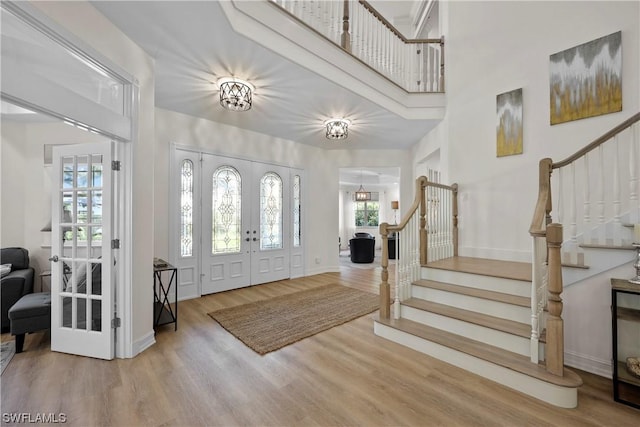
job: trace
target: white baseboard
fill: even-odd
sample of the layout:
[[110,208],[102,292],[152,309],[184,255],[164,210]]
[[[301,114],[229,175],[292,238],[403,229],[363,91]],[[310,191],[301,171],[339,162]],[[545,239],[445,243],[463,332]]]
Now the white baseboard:
[[152,328],[152,330],[139,339],[134,341],[133,346],[133,353],[132,357],[134,357],[141,353],[148,348],[154,344],[155,344],[155,332]]
[[588,355],[583,355],[573,352],[564,350],[564,359],[565,365],[601,376],[607,378],[611,379],[613,375],[613,368],[610,361],[596,358]]
[[335,265],[337,266],[325,266],[310,268],[307,269],[304,275],[307,276],[315,275],[319,274],[336,272],[340,272],[340,268],[339,265]]
[[461,246],[459,249],[459,255],[462,256],[480,258],[492,259],[522,262],[531,262],[532,257],[530,251],[522,251],[506,249],[488,248],[466,247]]

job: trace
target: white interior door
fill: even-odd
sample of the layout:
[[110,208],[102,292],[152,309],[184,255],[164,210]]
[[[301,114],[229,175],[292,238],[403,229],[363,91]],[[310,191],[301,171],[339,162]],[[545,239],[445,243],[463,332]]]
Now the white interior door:
[[289,168],[254,162],[252,166],[252,180],[251,199],[253,203],[251,221],[252,244],[251,251],[251,283],[255,285],[290,278],[291,218],[290,202],[291,198]]
[[202,260],[201,265],[202,295],[251,285],[251,252],[252,240],[255,236],[250,233],[251,213],[251,198],[250,193],[252,172],[251,162],[247,161],[204,154],[202,164]]
[[51,318],[51,349],[56,351],[111,360],[114,356],[115,335],[111,323],[114,310],[114,287],[112,281],[112,272],[114,261],[111,245],[112,227],[112,143],[96,143],[58,146],[53,149],[53,169],[51,279],[52,309]]

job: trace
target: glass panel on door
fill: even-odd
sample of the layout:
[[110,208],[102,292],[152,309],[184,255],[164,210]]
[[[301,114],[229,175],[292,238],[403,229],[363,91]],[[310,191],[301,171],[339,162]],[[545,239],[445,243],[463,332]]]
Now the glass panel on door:
[[109,233],[110,223],[109,206],[103,204],[103,200],[110,200],[110,173],[105,176],[105,163],[110,165],[111,144],[107,143],[79,144],[54,147],[54,170],[58,180],[59,190],[53,198],[52,235],[52,350],[107,359],[113,358],[113,331],[110,326],[112,299],[109,269],[103,269],[103,265],[111,265],[112,261]]
[[260,183],[260,250],[279,249],[283,248],[282,229],[283,224],[282,207],[283,203],[282,194],[282,179],[276,173],[268,172],[261,178]]
[[241,204],[242,184],[240,175],[236,169],[230,166],[223,166],[215,170],[213,175],[212,198],[212,255],[219,254],[239,253],[241,248],[241,220],[242,208]]

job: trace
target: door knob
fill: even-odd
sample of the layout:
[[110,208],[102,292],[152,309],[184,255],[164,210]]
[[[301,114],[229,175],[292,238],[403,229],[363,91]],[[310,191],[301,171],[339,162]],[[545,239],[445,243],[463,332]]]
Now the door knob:
[[255,236],[253,239],[253,241],[257,241],[258,240]]
[[55,262],[58,262],[59,260],[58,256],[56,255],[55,255],[51,257],[50,256],[49,261]]
[[244,240],[248,242],[250,241],[250,238],[248,237]]

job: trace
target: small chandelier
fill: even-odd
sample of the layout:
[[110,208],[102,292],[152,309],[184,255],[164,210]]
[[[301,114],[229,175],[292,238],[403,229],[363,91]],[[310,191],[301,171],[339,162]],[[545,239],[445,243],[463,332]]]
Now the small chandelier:
[[359,188],[355,193],[355,200],[358,201],[367,201],[371,200],[371,192],[367,192],[363,187],[362,182],[362,170],[361,173],[361,184]]
[[360,187],[355,193],[355,197],[356,201],[367,201],[371,200],[371,192],[369,192],[365,191],[362,185],[362,183]]
[[344,119],[331,119],[326,121],[325,120],[326,132],[326,138],[331,139],[337,140],[342,139],[346,139],[348,135],[348,126],[352,123],[348,120]]
[[246,81],[231,77],[225,77],[218,80],[217,84],[220,90],[220,104],[226,109],[232,111],[246,111],[252,108],[252,92],[255,91],[255,87]]

